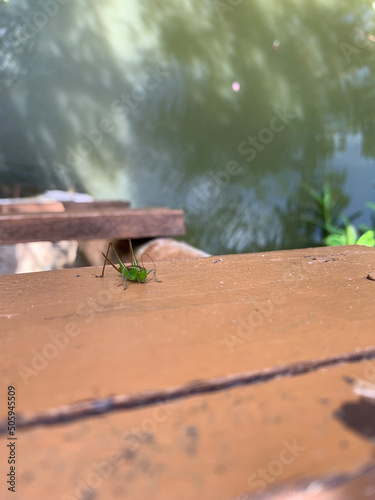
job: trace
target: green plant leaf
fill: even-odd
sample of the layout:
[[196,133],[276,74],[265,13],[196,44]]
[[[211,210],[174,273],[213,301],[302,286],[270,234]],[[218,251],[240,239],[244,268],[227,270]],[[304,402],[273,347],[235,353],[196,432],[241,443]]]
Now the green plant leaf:
[[329,207],[331,205],[332,199],[331,191],[329,183],[325,182],[323,188],[323,201],[324,205]]
[[332,194],[329,182],[328,181],[324,181],[323,188],[323,202],[322,206],[323,212],[323,216],[326,224],[332,224],[333,222],[333,217]]
[[338,227],[328,223],[323,226],[324,228],[328,233],[341,235],[344,234],[345,234],[345,229],[341,228]]
[[[310,208],[310,214],[302,215],[301,219],[323,229],[326,236],[323,240],[324,244],[329,246],[338,245],[356,244],[375,247],[375,231],[373,227],[364,224],[360,224],[356,227],[353,222],[356,219],[362,214],[362,211],[358,211],[349,216],[345,216],[341,211],[345,204],[335,202],[335,191],[331,189],[330,182],[326,178],[320,191],[302,181],[302,187],[304,190],[317,205],[315,208]],[[368,202],[364,205],[375,211],[375,202]],[[359,232],[363,234],[359,237]]]
[[332,246],[345,245],[346,243],[346,236],[344,235],[336,234],[332,234],[324,238],[324,244],[328,246]]
[[305,182],[302,182],[302,186],[305,191],[317,202],[317,204],[321,206],[323,203],[323,198],[317,190],[316,190],[311,186]]
[[357,240],[356,244],[361,245],[372,247],[374,247],[375,245],[375,231],[373,230],[368,230]]
[[346,228],[346,232],[347,244],[349,245],[356,244],[356,243],[358,239],[358,234],[356,229],[354,225],[349,224]]

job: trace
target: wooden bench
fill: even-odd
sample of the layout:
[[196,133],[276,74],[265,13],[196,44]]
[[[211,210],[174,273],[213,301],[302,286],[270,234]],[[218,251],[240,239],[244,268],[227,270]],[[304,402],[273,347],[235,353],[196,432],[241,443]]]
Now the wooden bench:
[[170,236],[183,235],[185,232],[184,215],[183,211],[163,208],[130,209],[128,202],[109,202],[75,203],[69,202],[67,203],[50,203],[43,207],[43,204],[22,204],[2,207],[0,214],[0,245],[38,241],[44,241],[77,240],[82,241],[103,239],[149,238],[159,236]]
[[[102,279],[94,277],[101,268],[84,268],[0,277],[1,300],[0,305],[0,402],[0,498],[38,500],[42,498],[111,500],[116,499],[246,500],[251,498],[294,499],[345,500],[373,498],[375,482],[374,442],[375,434],[375,405],[355,395],[343,377],[350,376],[375,382],[375,282],[366,277],[375,271],[375,249],[365,247],[349,246],[210,257],[194,260],[157,262],[157,275],[164,282],[130,283],[126,291],[119,285],[121,278],[111,267]],[[16,493],[6,497],[7,449],[7,386],[16,387],[17,432]]]

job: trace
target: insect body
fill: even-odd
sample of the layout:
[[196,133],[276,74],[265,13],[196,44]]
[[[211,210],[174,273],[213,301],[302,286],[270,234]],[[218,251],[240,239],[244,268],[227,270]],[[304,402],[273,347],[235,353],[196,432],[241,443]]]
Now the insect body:
[[[156,282],[162,282],[157,279],[155,269],[151,269],[147,271],[145,267],[139,265],[133,251],[131,240],[129,238],[129,246],[132,258],[132,265],[126,266],[120,259],[112,242],[109,243],[106,255],[102,253],[105,258],[101,276],[97,277],[103,277],[105,269],[107,262],[118,272],[122,275],[122,285],[125,279],[125,289],[127,289],[127,280],[140,283],[145,283],[148,275],[153,271]],[[117,259],[119,264],[119,268],[117,268],[113,262],[108,258],[109,251],[111,247],[112,247]]]

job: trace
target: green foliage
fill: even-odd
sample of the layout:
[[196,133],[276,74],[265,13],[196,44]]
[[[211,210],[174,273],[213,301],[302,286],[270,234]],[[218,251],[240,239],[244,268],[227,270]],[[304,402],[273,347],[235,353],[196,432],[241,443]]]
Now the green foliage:
[[325,237],[323,241],[326,245],[330,246],[341,245],[350,245],[354,244],[363,245],[371,247],[375,246],[375,230],[368,230],[359,237],[357,229],[354,225],[350,224],[343,228],[337,228],[336,232]]
[[[314,202],[314,206],[311,214],[303,215],[302,219],[315,225],[316,227],[321,229],[322,235],[322,242],[327,246],[359,244],[371,247],[375,247],[375,229],[367,226],[361,225],[357,228],[352,222],[359,216],[361,212],[357,212],[349,217],[342,215],[342,207],[335,201],[335,197],[330,185],[329,181],[326,180],[323,185],[322,193],[304,182],[302,186]],[[364,205],[375,211],[375,203],[368,202]]]

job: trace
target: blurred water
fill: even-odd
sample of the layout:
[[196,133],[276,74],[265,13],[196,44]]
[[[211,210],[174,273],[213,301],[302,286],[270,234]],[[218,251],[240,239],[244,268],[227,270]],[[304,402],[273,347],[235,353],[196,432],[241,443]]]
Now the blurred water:
[[[97,198],[129,199],[134,206],[165,206],[185,208],[188,225],[187,240],[213,254],[309,246],[314,240],[313,228],[299,220],[307,196],[301,190],[301,180],[320,186],[328,173],[338,189],[348,196],[347,214],[363,208],[364,201],[374,201],[375,169],[375,113],[374,84],[375,40],[374,11],[371,2],[346,0],[328,2],[313,1],[169,0],[109,0],[94,5],[87,0],[9,0],[0,4],[0,183],[47,188],[84,189]],[[359,220],[370,224],[369,209]]]

